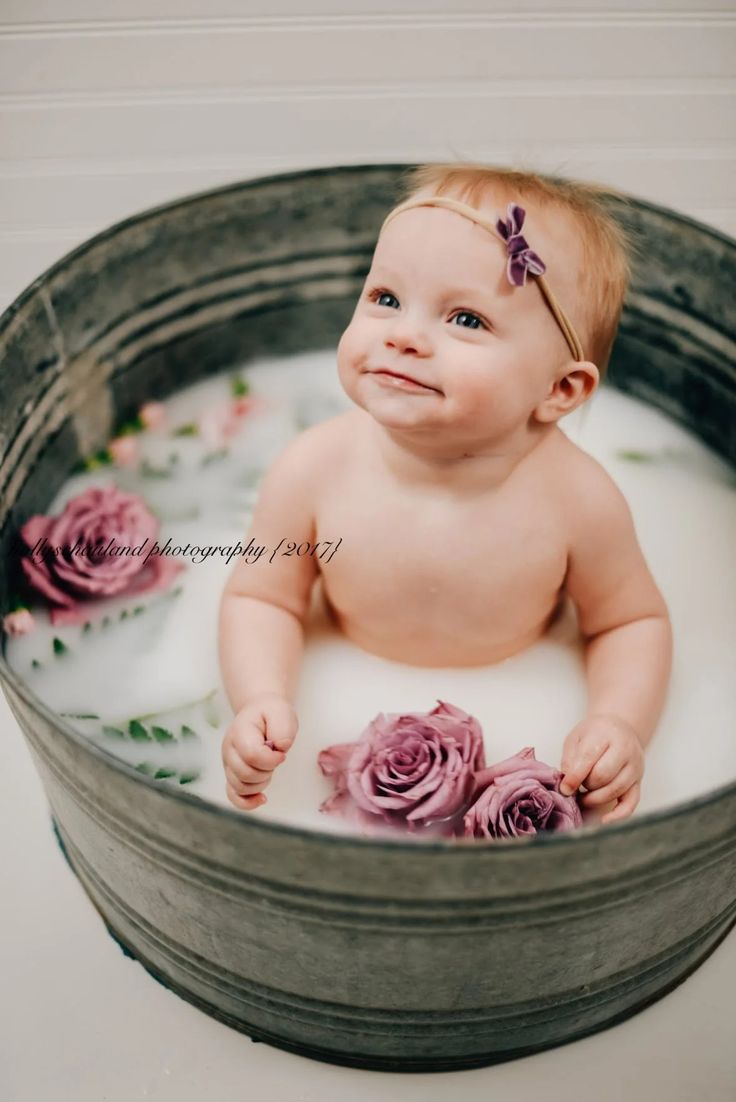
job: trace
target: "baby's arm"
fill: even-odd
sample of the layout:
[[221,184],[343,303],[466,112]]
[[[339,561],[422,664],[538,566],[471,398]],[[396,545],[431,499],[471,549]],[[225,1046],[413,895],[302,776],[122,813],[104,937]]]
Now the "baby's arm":
[[562,757],[563,791],[576,791],[582,782],[590,791],[583,799],[585,805],[601,805],[617,798],[617,807],[602,817],[605,823],[628,817],[638,802],[644,766],[644,750],[655,731],[666,697],[672,662],[672,632],[667,607],[639,547],[630,508],[618,487],[598,463],[586,457],[571,505],[571,534],[565,588],[577,607],[580,630],[584,636],[588,699],[587,716],[566,738]]
[[[219,617],[219,659],[224,683],[235,717],[223,740],[222,755],[229,800],[238,807],[252,811],[266,801],[262,791],[296,735],[298,723],[293,706],[304,642],[304,624],[318,567],[314,555],[283,554],[290,544],[314,543],[315,455],[321,428],[315,425],[290,443],[265,474],[247,538],[265,550],[255,562],[239,558],[222,594]],[[272,740],[275,750],[264,744]]]

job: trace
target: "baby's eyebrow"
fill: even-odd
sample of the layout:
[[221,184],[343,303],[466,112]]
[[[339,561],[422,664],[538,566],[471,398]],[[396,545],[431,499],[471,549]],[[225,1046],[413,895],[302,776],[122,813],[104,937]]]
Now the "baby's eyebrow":
[[[491,294],[489,289],[481,287],[450,286],[442,288],[441,294],[446,297],[461,297],[470,296],[480,298],[489,306],[497,307],[502,305],[502,300]],[[383,278],[390,279],[402,278],[398,274],[387,268],[378,267],[371,274],[371,278],[377,281]]]
[[498,298],[492,295],[487,288],[475,287],[467,287],[458,286],[443,289],[443,294],[448,297],[463,297],[468,296],[480,298],[489,305],[496,307],[500,304]]

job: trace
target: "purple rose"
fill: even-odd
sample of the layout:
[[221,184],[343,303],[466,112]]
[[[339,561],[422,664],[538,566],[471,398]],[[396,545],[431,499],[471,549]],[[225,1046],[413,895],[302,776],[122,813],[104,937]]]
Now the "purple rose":
[[358,817],[365,826],[378,822],[413,830],[444,820],[443,833],[453,834],[453,821],[463,813],[474,790],[473,774],[485,766],[482,732],[477,720],[455,706],[440,701],[429,713],[379,714],[368,726],[357,742],[333,745],[319,753],[318,764],[325,775],[333,777],[337,790],[320,806],[322,811],[358,812]]
[[475,778],[475,800],[464,816],[465,837],[498,839],[535,834],[541,831],[567,830],[582,825],[582,816],[575,796],[564,796],[558,790],[563,773],[536,759],[533,747],[526,747],[517,754],[478,772]]
[[[21,566],[31,587],[52,603],[51,620],[53,624],[78,623],[88,616],[79,601],[108,596],[138,594],[165,587],[184,565],[157,554],[148,556],[159,530],[159,522],[140,497],[122,491],[112,484],[101,488],[90,488],[71,499],[58,517],[35,515],[22,526],[20,534],[31,553],[21,558]],[[116,548],[127,548],[130,552],[116,553]],[[142,547],[138,554],[128,553]]]

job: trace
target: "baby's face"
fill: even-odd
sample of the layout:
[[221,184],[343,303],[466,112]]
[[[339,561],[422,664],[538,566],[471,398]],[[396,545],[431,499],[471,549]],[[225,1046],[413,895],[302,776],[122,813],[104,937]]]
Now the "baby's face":
[[[346,394],[387,428],[443,431],[459,441],[501,440],[525,424],[548,393],[553,380],[572,366],[571,351],[531,276],[524,287],[511,286],[506,275],[507,252],[503,239],[447,208],[419,207],[402,212],[389,222],[376,245],[371,268],[351,320],[338,345],[338,372]],[[566,309],[576,296],[574,256],[561,251],[569,245],[528,215],[522,232],[547,265],[549,283]],[[505,216],[506,204],[481,209],[495,225],[496,216]],[[416,380],[414,385],[387,372]]]

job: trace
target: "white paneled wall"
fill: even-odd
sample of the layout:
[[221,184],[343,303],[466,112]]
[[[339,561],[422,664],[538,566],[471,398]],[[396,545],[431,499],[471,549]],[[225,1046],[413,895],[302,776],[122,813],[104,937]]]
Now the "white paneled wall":
[[480,159],[598,180],[687,213],[736,237],[736,156],[736,13],[733,0],[697,4],[683,0],[612,0],[570,0],[563,6],[544,0],[459,0],[393,0],[370,4],[361,0],[149,0],[0,0],[0,310],[49,264],[88,236],[133,212],[200,189],[255,175],[326,164]]

